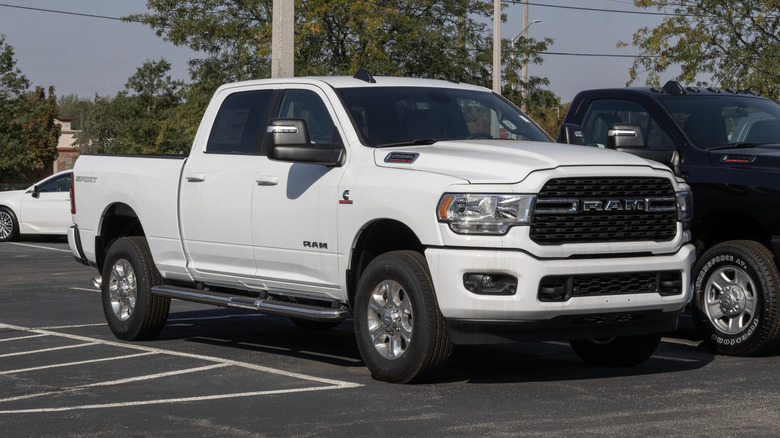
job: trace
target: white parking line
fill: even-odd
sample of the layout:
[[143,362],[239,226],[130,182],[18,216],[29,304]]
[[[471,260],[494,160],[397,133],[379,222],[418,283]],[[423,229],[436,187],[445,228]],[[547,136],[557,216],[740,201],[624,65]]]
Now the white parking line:
[[72,366],[89,364],[108,361],[128,359],[138,357],[156,354],[157,353],[146,352],[134,354],[104,358],[81,361],[75,362],[63,363],[51,365],[27,368],[22,369],[10,370],[0,372],[0,375],[14,374],[47,369]]
[[[178,403],[223,399],[327,390],[355,388],[363,385],[356,383],[324,378],[298,373],[281,370],[251,363],[195,354],[119,342],[94,339],[88,337],[48,330],[24,327],[0,323],[0,329],[8,329],[64,338],[84,342],[78,345],[92,345],[96,344],[140,351],[149,354],[162,354],[172,356],[195,359],[214,363],[208,366],[155,374],[120,380],[103,382],[60,389],[57,393],[123,384],[129,382],[166,377],[178,374],[191,373],[216,368],[231,366],[308,381],[324,385],[289,389],[220,394],[179,398],[133,401],[121,403],[112,403],[46,408],[39,408],[16,410],[0,410],[0,414],[39,413],[89,409],[110,408],[155,404]],[[47,392],[31,394],[0,400],[4,402],[37,397],[51,393]],[[94,362],[101,361],[97,358]]]
[[36,335],[22,336],[13,338],[1,339],[0,338],[0,342],[13,341],[28,339],[46,336],[48,335],[40,334],[34,334]]
[[308,387],[292,389],[260,391],[252,392],[221,394],[205,396],[163,399],[103,404],[86,405],[50,408],[25,409],[4,411],[0,410],[0,414],[14,414],[35,413],[58,412],[76,410],[99,409],[124,407],[141,406],[156,404],[183,403],[246,397],[254,397],[268,395],[286,394],[348,388],[351,387],[363,386],[358,384],[352,384],[351,386],[341,387]]
[[60,390],[35,393],[19,396],[0,399],[0,403],[4,402],[15,401],[56,394],[60,394],[79,391],[92,388],[109,386],[120,385],[159,378],[167,377],[184,374],[188,374],[229,366],[226,364],[214,364],[206,366],[154,374],[131,378],[96,383],[92,384],[82,385]]
[[58,347],[54,347],[45,349],[25,351],[12,353],[0,354],[0,358],[4,358],[9,357],[25,355],[41,353],[55,351],[69,349],[78,348],[95,345],[99,344],[99,342],[87,342],[89,343],[78,344]]
[[63,249],[57,248],[53,248],[44,246],[14,242],[11,242],[8,244],[13,245],[42,249],[60,252],[65,252],[69,253],[72,251]]

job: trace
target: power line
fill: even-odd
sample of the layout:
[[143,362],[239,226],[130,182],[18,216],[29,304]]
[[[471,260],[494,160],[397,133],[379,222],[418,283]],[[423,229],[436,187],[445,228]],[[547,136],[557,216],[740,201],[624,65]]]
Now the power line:
[[4,7],[43,12],[85,17],[103,19],[126,22],[143,23],[139,20],[134,20],[126,19],[119,17],[114,17],[99,15],[83,13],[65,11],[32,7],[16,5],[4,4],[0,3],[0,7]]
[[[633,11],[619,10],[595,8],[578,7],[574,6],[554,5],[528,2],[527,4],[533,6],[552,8],[596,12],[642,15],[653,16],[669,16],[700,17],[705,17],[705,15],[672,14],[663,12]],[[520,4],[525,4],[525,2],[521,0],[502,0],[503,3]]]
[[552,55],[569,56],[592,57],[604,57],[627,58],[657,58],[660,56],[648,55],[633,55],[625,54],[627,55],[617,54],[607,54],[585,53],[578,53],[556,52],[548,52],[539,52],[539,54],[544,55]]

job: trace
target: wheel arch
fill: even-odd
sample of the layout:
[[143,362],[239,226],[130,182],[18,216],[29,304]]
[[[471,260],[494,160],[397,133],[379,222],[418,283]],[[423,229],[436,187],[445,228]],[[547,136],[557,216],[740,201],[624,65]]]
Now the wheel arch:
[[362,274],[370,262],[379,255],[392,251],[401,250],[411,250],[424,254],[425,247],[421,242],[418,236],[405,224],[399,221],[391,219],[379,219],[365,225],[355,239],[350,255],[347,286],[349,305],[353,306],[358,282]]
[[772,234],[763,223],[749,215],[737,212],[719,212],[697,220],[694,230],[697,253],[701,255],[708,249],[720,243],[735,240],[749,240],[758,242],[775,255],[775,263],[778,264],[778,255],[772,242]]
[[145,236],[144,229],[136,212],[128,205],[124,203],[118,202],[108,206],[105,210],[101,217],[98,236],[96,237],[95,246],[96,261],[98,266],[102,267],[105,261],[106,255],[112,243],[117,239],[128,236]]

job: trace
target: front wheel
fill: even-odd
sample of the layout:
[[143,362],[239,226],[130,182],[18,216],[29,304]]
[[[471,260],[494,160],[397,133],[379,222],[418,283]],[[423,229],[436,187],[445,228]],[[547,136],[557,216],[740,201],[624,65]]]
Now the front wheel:
[[645,361],[656,351],[661,339],[661,334],[631,336],[574,340],[569,342],[577,355],[587,363],[600,366],[619,367],[624,367],[637,365]]
[[430,273],[425,259],[421,254],[411,251],[393,251],[379,256],[371,262],[361,276],[355,299],[355,331],[358,348],[366,365],[375,379],[396,383],[420,382],[432,378],[448,364],[452,349],[445,326],[444,318],[439,310]]
[[705,343],[721,354],[740,356],[762,355],[773,352],[780,344],[780,298],[777,294],[780,278],[772,253],[758,242],[750,241],[729,241],[717,245],[708,250],[699,258],[694,267],[695,283],[692,304],[692,315],[695,324],[704,337]]
[[18,237],[19,231],[19,226],[15,216],[11,210],[4,207],[0,207],[0,242],[13,241]]
[[107,254],[102,274],[102,298],[104,313],[109,327],[117,338],[125,340],[147,340],[156,337],[165,326],[170,306],[170,299],[152,294],[151,288],[162,283],[162,279],[154,264],[145,238],[136,236],[119,239],[112,244]]

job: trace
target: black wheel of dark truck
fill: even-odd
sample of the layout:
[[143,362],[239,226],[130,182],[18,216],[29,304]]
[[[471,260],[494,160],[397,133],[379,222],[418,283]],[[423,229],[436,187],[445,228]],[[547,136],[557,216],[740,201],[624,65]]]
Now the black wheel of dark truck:
[[692,302],[692,314],[695,324],[702,334],[706,343],[721,354],[744,356],[760,355],[774,352],[780,345],[780,299],[777,288],[780,284],[780,275],[771,252],[759,243],[752,241],[729,241],[717,245],[708,250],[699,258],[694,267],[694,296]]
[[648,359],[656,350],[660,342],[661,334],[628,336],[620,337],[577,340],[569,341],[576,354],[586,362],[593,365],[617,367],[638,365]]
[[411,251],[396,251],[381,255],[370,263],[360,279],[355,300],[355,332],[358,347],[364,362],[374,378],[384,381],[397,383],[420,382],[432,378],[448,364],[452,349],[443,317],[438,307],[432,281],[425,258],[421,254]]
[[170,299],[153,295],[150,288],[163,282],[154,264],[145,238],[133,236],[119,239],[113,243],[108,252],[102,274],[102,298],[104,313],[109,327],[117,338],[125,340],[147,340],[156,337],[165,326],[170,306]]

